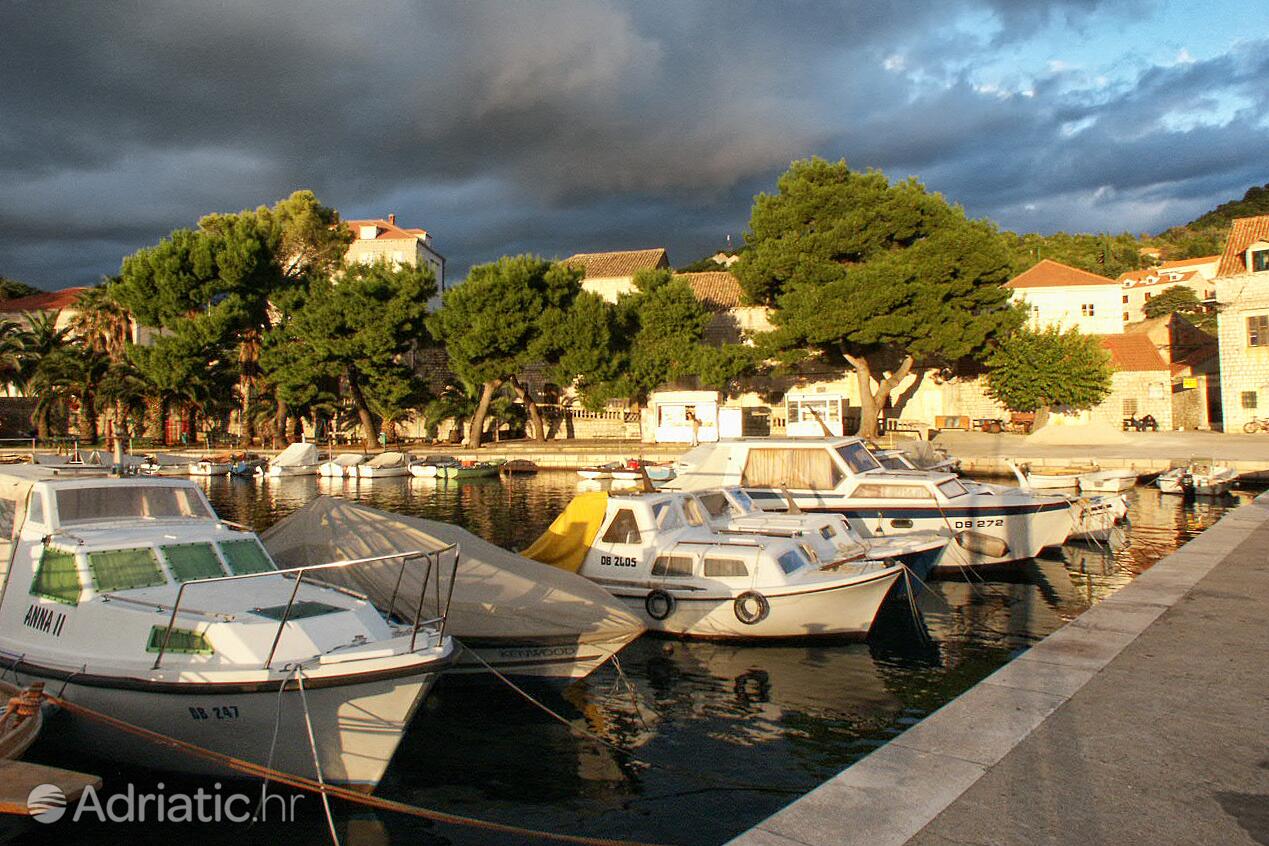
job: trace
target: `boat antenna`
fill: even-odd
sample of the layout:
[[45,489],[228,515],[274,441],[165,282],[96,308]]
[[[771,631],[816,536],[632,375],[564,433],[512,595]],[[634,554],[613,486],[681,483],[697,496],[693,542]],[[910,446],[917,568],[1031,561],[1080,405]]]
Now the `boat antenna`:
[[787,513],[791,515],[800,515],[804,513],[797,504],[786,486],[782,486],[781,491],[787,504]]
[[652,493],[657,492],[646,469],[646,466],[641,459],[639,463],[640,478],[641,476],[640,487],[642,493]]
[[824,437],[829,438],[835,437],[835,435],[827,425],[820,414],[814,409],[814,408],[808,407],[806,410],[810,412],[820,427]]

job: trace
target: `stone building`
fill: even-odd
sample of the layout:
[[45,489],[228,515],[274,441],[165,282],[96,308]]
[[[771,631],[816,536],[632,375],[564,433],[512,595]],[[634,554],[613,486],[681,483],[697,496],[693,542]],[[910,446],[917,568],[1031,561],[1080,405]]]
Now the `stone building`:
[[1269,215],[1234,219],[1215,277],[1216,301],[1219,308],[1218,315],[1222,403],[1225,431],[1240,431],[1243,425],[1254,417],[1269,417]]

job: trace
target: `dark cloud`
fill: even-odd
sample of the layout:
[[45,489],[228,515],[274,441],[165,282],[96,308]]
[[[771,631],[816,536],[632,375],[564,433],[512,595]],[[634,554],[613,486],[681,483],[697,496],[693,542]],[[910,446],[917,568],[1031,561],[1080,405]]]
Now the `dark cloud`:
[[[1059,23],[1076,29],[1123,14],[1150,14],[1150,5],[1081,0],[961,0],[819,3],[709,2],[357,3],[217,2],[17,3],[0,3],[5,49],[0,91],[0,273],[50,287],[82,282],[116,270],[122,256],[209,211],[252,207],[308,186],[348,216],[396,212],[401,220],[431,229],[453,272],[515,250],[557,255],[575,251],[665,244],[676,262],[688,262],[742,232],[753,193],[768,188],[791,159],[815,153],[922,179],[970,209],[1014,227],[1143,228],[1203,208],[1256,180],[1265,143],[1266,44],[1249,44],[1207,63],[1148,68],[1130,83],[1106,88],[1059,71],[1032,81],[1032,97],[975,87],[973,63]],[[1198,110],[1219,116],[1233,107],[1246,113],[1188,126],[1182,119]]]

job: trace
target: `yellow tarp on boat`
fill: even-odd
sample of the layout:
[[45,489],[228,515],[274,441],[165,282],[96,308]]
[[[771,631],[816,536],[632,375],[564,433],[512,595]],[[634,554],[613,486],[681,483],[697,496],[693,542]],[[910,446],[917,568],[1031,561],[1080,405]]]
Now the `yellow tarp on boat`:
[[529,547],[521,552],[522,556],[574,573],[578,572],[603,522],[607,507],[607,492],[585,492],[577,495],[539,538]]

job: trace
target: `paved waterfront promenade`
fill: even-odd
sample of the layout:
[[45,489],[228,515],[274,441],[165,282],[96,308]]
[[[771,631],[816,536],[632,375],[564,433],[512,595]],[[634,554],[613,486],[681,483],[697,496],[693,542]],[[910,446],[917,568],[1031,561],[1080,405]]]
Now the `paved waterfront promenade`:
[[1066,845],[1269,844],[1269,644],[1269,496],[1230,513],[1215,526],[1108,598],[897,738],[736,839],[732,846],[873,846],[977,844]]

